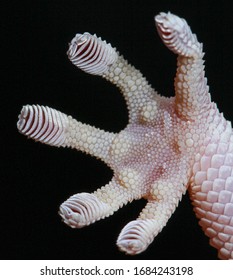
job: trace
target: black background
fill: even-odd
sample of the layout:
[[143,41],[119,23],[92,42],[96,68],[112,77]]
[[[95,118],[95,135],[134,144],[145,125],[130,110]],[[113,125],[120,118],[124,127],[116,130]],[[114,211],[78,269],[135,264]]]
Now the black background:
[[219,109],[229,121],[233,119],[232,105],[233,41],[233,10],[231,1],[162,1],[116,1],[43,0],[37,1],[1,1],[2,23],[1,41],[3,48],[1,59],[3,88],[0,95],[1,113],[1,154],[0,203],[1,207],[0,252],[0,259],[217,259],[217,251],[208,245],[208,240],[199,227],[187,195],[184,198],[164,229],[145,252],[137,256],[127,256],[117,250],[115,242],[120,231],[127,222],[136,218],[146,201],[136,201],[126,206],[110,217],[83,229],[72,229],[63,224],[57,212],[60,204],[71,195],[78,192],[91,192],[111,180],[112,172],[101,161],[73,150],[50,147],[27,139],[18,133],[16,127],[17,117],[23,105],[28,104],[48,105],[72,116],[81,121],[109,131],[117,132],[124,128],[127,123],[127,112],[123,98],[116,88],[99,77],[87,75],[73,66],[67,58],[66,53],[69,43],[76,33],[90,32],[95,33],[110,42],[134,65],[145,75],[154,88],[164,95],[169,96],[174,95],[173,84],[176,67],[176,57],[163,46],[156,32],[154,24],[154,16],[162,11],[170,11],[186,19],[204,46],[206,65],[206,73],[213,100],[217,102]]

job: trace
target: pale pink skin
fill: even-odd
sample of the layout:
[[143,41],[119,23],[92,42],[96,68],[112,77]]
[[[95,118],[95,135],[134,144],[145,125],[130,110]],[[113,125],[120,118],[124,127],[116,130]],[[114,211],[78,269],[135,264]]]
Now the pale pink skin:
[[221,259],[233,259],[233,137],[231,123],[225,120],[211,100],[204,71],[202,46],[190,29],[185,20],[169,13],[162,13],[155,17],[157,30],[165,45],[178,56],[175,83],[175,97],[165,98],[152,89],[140,72],[132,66],[110,45],[98,38],[87,33],[82,35],[77,34],[70,44],[68,55],[73,64],[88,73],[101,76],[118,86],[125,98],[129,112],[129,124],[119,133],[107,132],[79,122],[68,116],[51,108],[40,106],[24,106],[19,117],[18,128],[20,132],[38,141],[56,146],[71,147],[95,156],[105,162],[115,173],[110,182],[93,193],[79,193],[71,197],[60,206],[60,213],[65,223],[72,227],[80,228],[112,214],[125,204],[135,199],[145,198],[149,201],[136,220],[132,221],[125,226],[118,237],[117,244],[120,250],[128,254],[138,254],[145,250],[165,225],[177,206],[184,193],[189,189],[195,212],[205,233],[210,239],[210,244],[217,248]]

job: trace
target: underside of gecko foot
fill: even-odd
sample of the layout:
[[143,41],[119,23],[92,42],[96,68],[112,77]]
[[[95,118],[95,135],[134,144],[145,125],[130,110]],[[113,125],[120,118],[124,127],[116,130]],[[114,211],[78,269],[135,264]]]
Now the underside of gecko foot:
[[97,197],[92,194],[88,193],[82,193],[71,196],[68,200],[60,205],[59,213],[63,220],[66,224],[73,228],[81,228],[89,225],[102,218],[106,217],[109,212],[109,206],[105,203],[100,201]]
[[154,238],[154,233],[153,235],[150,229],[154,227],[155,226],[155,222],[150,219],[146,219],[144,220],[140,219],[129,222],[124,228],[123,228],[119,236],[117,241],[117,245],[119,249],[127,254],[132,255],[139,254],[147,249],[147,248]]

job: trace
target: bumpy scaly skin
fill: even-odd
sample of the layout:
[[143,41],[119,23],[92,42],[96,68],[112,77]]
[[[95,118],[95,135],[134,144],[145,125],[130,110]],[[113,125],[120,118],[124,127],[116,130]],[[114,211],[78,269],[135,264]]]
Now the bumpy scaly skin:
[[112,214],[125,204],[135,199],[145,198],[149,201],[137,219],[127,224],[120,233],[117,242],[118,248],[128,254],[137,254],[144,251],[166,224],[179,202],[188,187],[197,217],[199,218],[201,227],[210,238],[210,244],[218,249],[220,258],[224,259],[233,258],[233,137],[231,124],[219,112],[215,104],[211,100],[204,72],[202,46],[190,29],[185,20],[171,14],[162,13],[155,17],[156,26],[159,34],[166,46],[178,56],[178,66],[175,81],[175,97],[167,98],[158,95],[150,86],[140,72],[133,67],[108,44],[100,39],[87,33],[82,35],[77,34],[70,44],[68,55],[72,63],[88,73],[102,76],[119,87],[126,100],[129,113],[129,123],[126,128],[119,133],[110,133],[79,122],[74,119],[51,108],[40,106],[24,106],[19,117],[18,127],[19,131],[34,139],[51,145],[75,148],[92,155],[104,161],[108,166],[114,170],[114,176],[110,182],[93,193],[79,193],[71,197],[60,206],[60,213],[65,223],[71,226],[80,228]]

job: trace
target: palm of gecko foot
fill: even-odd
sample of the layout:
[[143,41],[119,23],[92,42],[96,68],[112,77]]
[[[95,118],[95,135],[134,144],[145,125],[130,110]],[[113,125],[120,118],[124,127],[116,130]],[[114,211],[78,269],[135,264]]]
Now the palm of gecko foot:
[[127,62],[111,45],[88,33],[77,34],[69,46],[68,55],[73,64],[88,73],[101,76],[116,85],[124,95],[129,112],[129,123],[125,129],[116,134],[104,131],[77,121],[71,117],[48,107],[38,106],[24,106],[19,117],[18,128],[20,132],[38,141],[56,146],[71,147],[93,155],[102,160],[115,172],[110,182],[93,193],[79,193],[72,196],[60,206],[60,213],[65,223],[72,227],[80,228],[112,214],[125,204],[135,199],[146,198],[148,202],[137,219],[127,224],[120,233],[117,242],[118,248],[128,254],[137,254],[144,251],[166,224],[189,185],[190,193],[196,214],[204,231],[210,238],[211,245],[218,249],[220,258],[233,258],[233,179],[232,175],[233,157],[232,125],[225,120],[211,100],[204,72],[202,46],[190,29],[185,20],[171,14],[160,13],[155,19],[158,32],[165,45],[178,56],[175,83],[175,97],[167,98],[161,96],[151,88],[142,74]]

